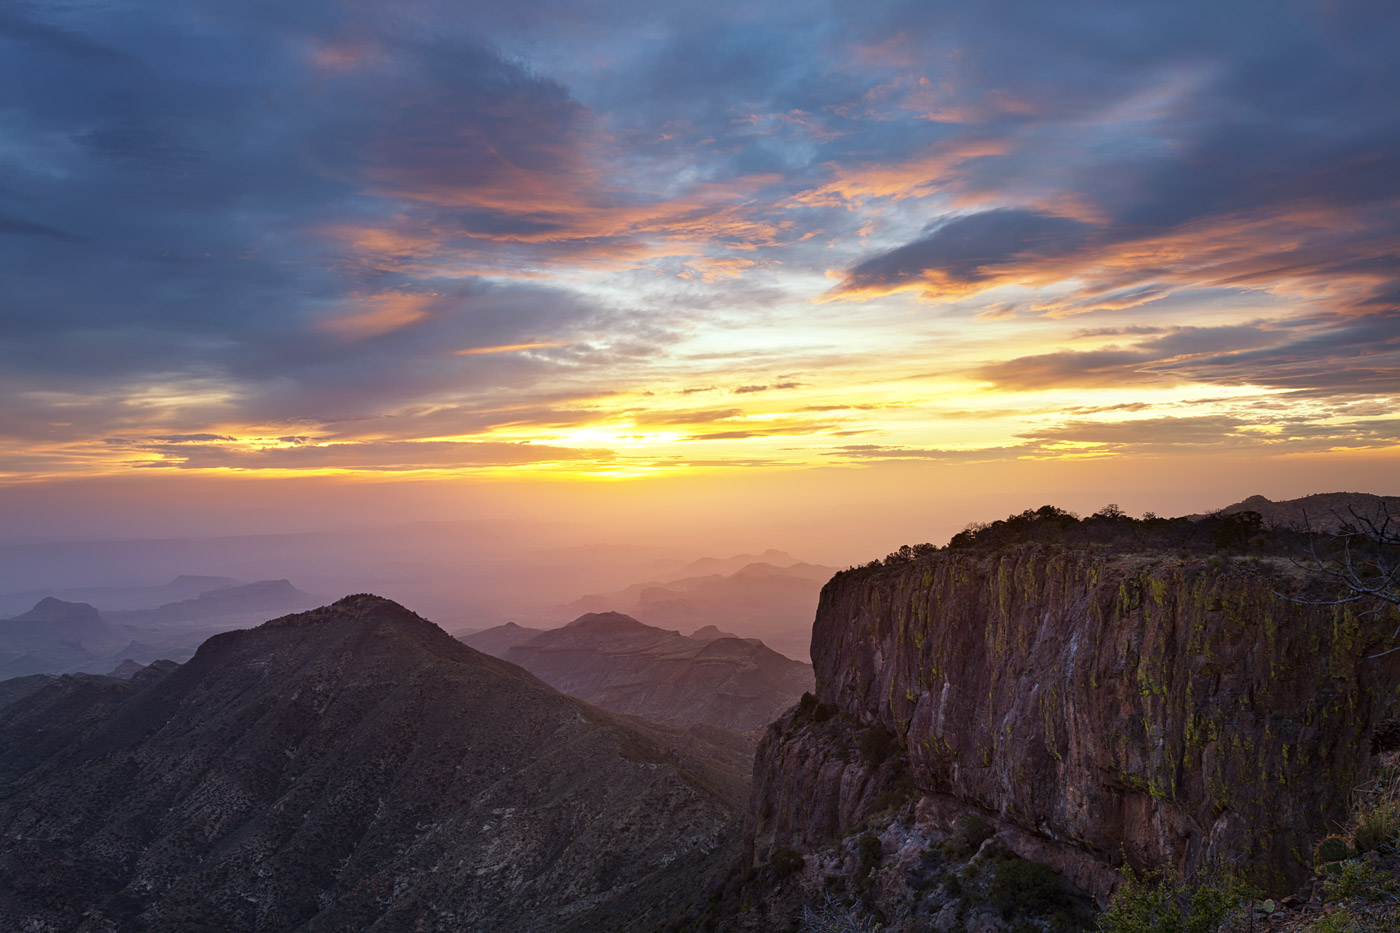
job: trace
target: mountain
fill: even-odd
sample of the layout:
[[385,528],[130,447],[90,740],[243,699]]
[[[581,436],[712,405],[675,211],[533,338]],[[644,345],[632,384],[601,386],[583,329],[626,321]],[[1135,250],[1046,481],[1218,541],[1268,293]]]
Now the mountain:
[[706,557],[698,559],[666,573],[657,579],[664,581],[671,581],[701,576],[733,574],[748,565],[756,563],[766,563],[780,567],[787,567],[800,563],[797,559],[785,551],[774,549],[769,549],[760,554],[740,554],[725,558]]
[[[1273,501],[1260,495],[1256,495],[1218,510],[1222,516],[1247,511],[1258,512],[1268,526],[1304,531],[1334,532],[1340,530],[1343,523],[1357,524],[1356,517],[1376,520],[1387,511],[1393,522],[1400,523],[1400,497],[1348,492],[1315,494],[1291,500]],[[1193,520],[1205,518],[1206,514],[1187,516]]]
[[706,641],[711,641],[722,638],[738,638],[739,636],[729,632],[724,631],[713,625],[707,625],[698,629],[691,633],[690,638]]
[[164,604],[153,609],[113,611],[105,615],[111,621],[137,627],[168,626],[177,624],[239,621],[244,622],[276,613],[306,609],[315,603],[314,598],[298,589],[284,578],[230,586],[222,586],[200,593],[197,597]]
[[[821,586],[836,572],[836,568],[794,561],[786,566],[764,561],[749,561],[728,572],[635,584],[614,592],[584,596],[557,609],[560,618],[593,612],[622,612],[656,625],[688,630],[715,624],[749,637],[755,637],[792,658],[805,659],[809,654],[811,621]],[[753,555],[742,555],[724,562],[708,558],[693,565],[726,565]],[[791,561],[783,552],[765,552]]]
[[23,640],[31,644],[47,644],[65,640],[104,643],[120,639],[120,635],[104,620],[96,608],[88,604],[69,602],[46,596],[27,612],[0,622],[0,639]]
[[741,732],[760,729],[812,687],[812,667],[777,654],[755,639],[723,638],[704,640],[647,625],[625,614],[609,612],[583,615],[562,628],[545,631],[509,648],[503,655],[557,689],[607,709],[670,724],[704,723]]
[[[315,600],[283,579],[220,587],[153,609],[100,612],[94,606],[45,596],[32,609],[9,620],[0,620],[0,677],[45,673],[108,671],[128,658],[141,665],[162,657],[188,659],[206,634],[312,605]],[[189,588],[217,578],[177,577],[170,586],[175,589]]]
[[725,862],[737,803],[722,773],[631,724],[558,693],[518,667],[477,652],[394,602],[360,594],[326,607],[209,638],[189,662],[175,669],[151,666],[130,678],[67,677],[0,709],[0,829],[6,841],[0,900],[0,928],[243,933],[282,931],[517,931],[654,930],[703,890],[710,869]]
[[523,627],[513,622],[508,622],[501,625],[479,631],[457,635],[459,640],[476,649],[492,656],[504,658],[509,649],[544,632],[544,629]]
[[243,585],[244,581],[224,576],[181,574],[164,584],[157,586],[131,586],[85,587],[67,589],[60,594],[71,599],[80,599],[107,611],[130,609],[145,609],[173,602],[195,598],[203,593],[219,588]]
[[24,698],[58,680],[56,675],[40,673],[0,680],[0,708]]
[[69,670],[89,664],[100,666],[103,652],[122,643],[128,636],[108,623],[94,607],[85,603],[73,603],[46,596],[30,610],[7,620],[0,620],[0,677],[12,677]]

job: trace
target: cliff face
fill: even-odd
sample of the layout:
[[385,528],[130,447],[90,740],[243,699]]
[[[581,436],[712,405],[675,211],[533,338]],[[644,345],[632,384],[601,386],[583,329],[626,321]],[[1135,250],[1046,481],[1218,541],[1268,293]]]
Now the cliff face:
[[[1304,607],[1273,594],[1291,585],[1253,562],[1098,555],[1086,551],[1015,548],[989,554],[945,552],[908,564],[839,573],[824,587],[812,634],[818,698],[858,725],[880,724],[895,735],[928,811],[979,810],[1014,837],[1084,885],[1102,890],[1109,865],[1165,866],[1187,872],[1213,858],[1243,856],[1268,869],[1277,885],[1297,884],[1310,870],[1310,845],[1344,815],[1348,795],[1369,764],[1369,740],[1379,705],[1395,683],[1399,656],[1367,660],[1395,624],[1357,618],[1350,609]],[[860,762],[841,761],[812,730],[784,720],[774,726],[759,750],[748,830],[756,853],[791,840],[814,846],[869,807],[867,787],[884,785]],[[784,792],[799,772],[819,786]]]

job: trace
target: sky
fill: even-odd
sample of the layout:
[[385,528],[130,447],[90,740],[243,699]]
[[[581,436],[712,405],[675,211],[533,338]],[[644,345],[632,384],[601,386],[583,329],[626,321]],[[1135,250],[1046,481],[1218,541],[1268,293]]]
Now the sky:
[[618,535],[734,532],[748,543],[834,551],[844,533],[860,548],[928,539],[1047,500],[1083,510],[1112,501],[1171,514],[1221,506],[1255,492],[1279,498],[1342,488],[1400,494],[1400,6],[1387,2],[608,2],[10,0],[0,10],[0,500],[12,534],[134,534],[332,527],[388,517],[574,521]]

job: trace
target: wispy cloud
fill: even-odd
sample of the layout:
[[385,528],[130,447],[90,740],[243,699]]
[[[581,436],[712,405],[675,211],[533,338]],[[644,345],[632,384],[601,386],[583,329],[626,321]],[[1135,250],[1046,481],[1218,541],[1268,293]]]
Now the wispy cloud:
[[[1400,401],[1400,132],[1393,118],[1400,20],[1365,3],[1273,11],[1266,31],[1253,12],[1190,0],[1119,19],[1088,5],[835,4],[818,17],[791,4],[562,8],[536,0],[449,17],[439,5],[160,3],[115,22],[99,8],[22,5],[0,15],[3,259],[0,454],[26,480],[123,469],[369,471],[615,462],[636,470],[826,462],[1127,455],[1152,448],[1148,428],[1260,451],[1370,449],[1388,442],[1382,414]],[[832,447],[859,432],[872,443]]]

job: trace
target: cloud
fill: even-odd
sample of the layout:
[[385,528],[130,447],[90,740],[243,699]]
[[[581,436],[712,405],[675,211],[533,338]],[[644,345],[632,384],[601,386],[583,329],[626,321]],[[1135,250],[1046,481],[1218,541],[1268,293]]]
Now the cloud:
[[956,294],[1000,276],[1013,276],[1016,262],[1038,263],[1074,252],[1088,241],[1092,227],[1078,221],[1041,212],[1015,209],[996,209],[953,219],[934,228],[924,237],[865,260],[851,269],[834,292],[841,296],[880,294],[917,284],[927,295]]
[[607,461],[614,458],[613,452],[602,449],[583,449],[516,443],[480,442],[384,441],[249,449],[203,445],[198,447],[147,445],[141,449],[162,458],[143,465],[184,469],[291,470],[348,470],[397,472],[436,469],[465,469],[579,461]]
[[[1212,327],[1152,328],[1126,331],[1144,337],[1135,343],[1092,350],[1060,350],[988,363],[970,371],[969,375],[1005,389],[1034,390],[1064,387],[1110,387],[1120,385],[1172,385],[1192,382],[1236,386],[1251,385],[1329,395],[1348,389],[1352,392],[1394,392],[1400,370],[1400,316],[1400,312],[1355,318],[1324,316],[1307,327],[1287,328],[1274,321]],[[1080,332],[1079,336],[1109,336],[1113,333]]]
[[632,420],[639,425],[678,425],[709,423],[740,417],[744,414],[741,409],[736,408],[717,409],[639,412],[632,415]]
[[734,394],[750,394],[772,390],[782,390],[799,388],[803,386],[803,383],[792,381],[784,381],[771,384],[756,384],[739,386],[732,390]]
[[[1393,408],[1400,357],[1400,130],[1392,117],[1400,22],[1360,3],[1275,11],[1264,31],[1255,11],[1185,0],[1123,20],[1084,3],[838,5],[815,17],[723,0],[697,9],[625,2],[577,9],[539,0],[451,15],[440,5],[249,4],[218,1],[194,8],[163,2],[131,9],[119,24],[97,6],[21,6],[0,15],[1,60],[0,238],[5,239],[0,430],[9,459],[81,473],[114,436],[229,450],[189,457],[310,464],[331,454],[250,454],[246,438],[293,438],[289,445],[401,443],[506,432],[539,440],[584,424],[714,425],[716,440],[744,441],[768,430],[724,404],[792,389],[812,411],[828,407],[815,382],[843,393],[840,431],[886,430],[885,457],[966,457],[971,431],[943,449],[927,440],[964,415],[940,414],[927,374],[983,380],[988,394],[1084,387],[1107,393],[1190,385],[1260,389],[1278,423],[1351,404]],[[1139,408],[1053,403],[1048,397],[964,403],[1004,425],[1145,413]],[[715,393],[710,409],[648,414],[638,399]],[[406,451],[370,446],[336,455],[401,461]],[[1374,437],[1362,419],[1336,416],[1360,444]],[[1248,429],[1220,423],[1221,438],[1263,444]],[[895,420],[881,408],[891,396],[911,400]]]
[[182,443],[224,441],[234,441],[238,439],[232,436],[206,433],[199,433],[195,434],[182,434],[153,436],[150,440],[163,441],[170,443]]

